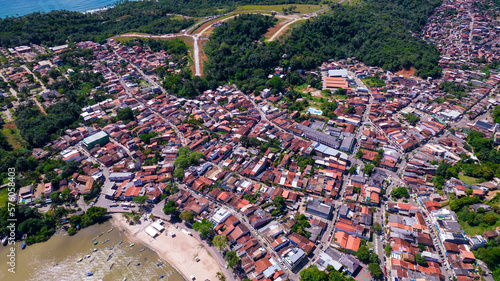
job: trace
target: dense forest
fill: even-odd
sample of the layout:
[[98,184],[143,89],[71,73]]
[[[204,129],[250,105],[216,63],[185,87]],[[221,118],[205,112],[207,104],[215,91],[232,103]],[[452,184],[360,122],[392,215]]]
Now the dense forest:
[[271,68],[279,63],[281,48],[277,43],[263,43],[261,39],[268,29],[276,24],[277,20],[273,17],[260,15],[246,14],[238,17],[225,23],[220,27],[215,29],[207,46],[205,51],[209,59],[205,66],[205,73],[208,81],[215,81],[214,84],[226,83],[229,80],[234,80],[242,91],[249,92],[254,90],[257,86],[264,85]]
[[[223,24],[215,30],[205,50],[209,59],[205,67],[207,86],[233,81],[243,92],[250,92],[261,86],[266,84],[268,75],[274,67],[279,66],[289,70],[314,69],[325,60],[355,57],[369,65],[379,66],[391,71],[412,67],[416,68],[416,74],[422,77],[439,77],[442,71],[438,65],[439,53],[433,46],[413,36],[410,31],[418,31],[423,27],[428,17],[441,1],[390,1],[370,0],[362,5],[353,7],[336,5],[332,7],[332,11],[315,19],[308,20],[302,25],[294,30],[281,42],[264,42],[263,35],[267,29],[275,24],[275,20],[268,16],[256,15],[240,16]],[[294,79],[288,84],[303,83],[303,79]]]
[[31,43],[51,46],[65,44],[67,40],[76,41],[90,40],[101,43],[111,36],[127,32],[140,32],[154,34],[164,34],[177,32],[194,24],[195,20],[191,18],[180,18],[173,15],[167,17],[167,14],[179,14],[194,17],[202,17],[211,15],[222,14],[235,9],[237,5],[254,4],[294,4],[299,3],[318,4],[320,0],[237,0],[233,1],[221,0],[161,0],[159,1],[121,1],[114,8],[96,13],[85,14],[77,12],[63,11],[54,11],[47,13],[34,13],[17,18],[11,17],[0,20],[0,46],[5,47],[24,45]]
[[423,27],[428,17],[441,1],[388,1],[372,0],[364,5],[358,7],[342,6],[335,6],[331,14],[308,21],[299,28],[295,29],[285,43],[285,51],[290,57],[288,64],[292,69],[301,68],[309,69],[314,67],[320,62],[328,59],[347,58],[354,56],[369,65],[380,66],[387,70],[394,71],[404,68],[415,67],[417,76],[426,77],[437,77],[441,75],[441,70],[438,66],[439,52],[431,45],[411,35],[410,30],[417,31]]

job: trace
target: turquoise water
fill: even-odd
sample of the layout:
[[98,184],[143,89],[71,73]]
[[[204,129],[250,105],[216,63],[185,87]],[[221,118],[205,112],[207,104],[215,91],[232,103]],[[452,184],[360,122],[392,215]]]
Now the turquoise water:
[[118,0],[0,0],[0,18],[3,18],[11,16],[20,16],[35,12],[48,12],[54,10],[84,11],[99,9],[112,4]]

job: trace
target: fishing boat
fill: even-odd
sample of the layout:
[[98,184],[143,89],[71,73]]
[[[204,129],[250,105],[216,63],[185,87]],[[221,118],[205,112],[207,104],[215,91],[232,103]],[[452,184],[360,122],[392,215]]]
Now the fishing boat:
[[111,264],[109,269],[111,270],[111,269],[114,265],[114,263]]
[[102,242],[102,244],[104,244],[108,242],[110,240],[108,239]]
[[98,251],[98,250],[99,249],[95,248],[91,251],[95,252]]
[[86,259],[91,257],[91,255],[86,255],[85,258]]
[[8,241],[8,236],[6,236],[1,240],[1,244],[4,246],[6,246]]
[[142,264],[139,262],[135,264],[137,265],[135,266],[140,266]]
[[146,249],[144,248],[143,248],[138,251],[141,252],[142,252]]
[[108,249],[111,250],[115,249],[114,248],[114,246],[112,246]]
[[127,267],[130,265],[131,261],[127,264]]
[[77,262],[81,262],[83,259],[84,258],[79,258],[81,259],[77,260]]
[[97,245],[98,243],[98,241],[94,241],[94,245]]
[[159,266],[163,265],[163,262],[161,262],[156,265]]
[[103,231],[101,234],[100,233],[98,237],[100,237],[105,234],[104,233]]
[[123,240],[122,240],[117,244],[120,245],[123,243]]
[[91,259],[89,263],[93,262],[95,258],[95,257]]
[[88,276],[93,276],[93,273],[91,272],[89,272],[85,275]]
[[112,228],[110,228],[107,232],[109,233],[110,232],[114,229]]
[[107,261],[109,261],[111,259],[114,253],[112,253],[108,256]]
[[26,244],[24,241],[21,245],[21,249],[25,249],[26,248]]
[[164,275],[160,275],[159,278],[160,279],[164,278]]
[[126,281],[127,280],[126,276],[122,281]]
[[95,238],[90,242],[93,242],[98,239],[96,238]]
[[128,246],[131,247],[135,245],[135,243],[132,243]]
[[52,266],[54,267],[60,265],[57,263]]

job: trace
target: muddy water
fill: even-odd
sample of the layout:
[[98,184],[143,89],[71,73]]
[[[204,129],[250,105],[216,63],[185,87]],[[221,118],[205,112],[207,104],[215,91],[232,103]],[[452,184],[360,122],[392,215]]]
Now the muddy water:
[[[132,247],[128,247],[131,243],[126,236],[117,229],[107,232],[111,227],[111,222],[101,224],[80,230],[75,236],[68,236],[63,233],[54,236],[46,242],[32,245],[23,250],[19,249],[22,243],[16,242],[16,273],[7,272],[9,267],[6,262],[10,246],[4,247],[0,245],[0,280],[62,280],[125,280],[159,280],[160,274],[165,276],[160,280],[177,281],[185,281],[182,275],[166,261],[160,259],[158,254],[139,242]],[[94,246],[92,240],[102,233],[104,233],[101,237],[97,238],[98,244]],[[94,276],[86,277],[87,272],[92,272]],[[117,244],[123,239],[122,245]],[[94,247],[99,251],[93,252]],[[162,261],[163,265],[157,266]],[[104,240],[110,240],[103,244]],[[89,254],[90,258],[84,258]],[[112,254],[111,259],[107,259]],[[146,249],[140,252],[142,248]],[[81,262],[77,261],[82,258]],[[135,265],[140,262],[140,265]]]

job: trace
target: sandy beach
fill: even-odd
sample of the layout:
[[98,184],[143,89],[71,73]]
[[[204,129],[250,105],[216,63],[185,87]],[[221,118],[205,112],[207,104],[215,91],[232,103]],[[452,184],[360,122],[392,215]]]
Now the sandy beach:
[[[158,253],[161,257],[172,265],[184,276],[186,280],[191,280],[190,277],[193,276],[199,281],[206,280],[215,281],[219,279],[216,277],[217,272],[222,272],[216,261],[196,238],[190,236],[165,221],[163,225],[166,229],[158,236],[154,239],[143,230],[153,222],[150,220],[144,221],[140,224],[133,225],[129,225],[126,221],[124,217],[118,214],[114,214],[111,221],[114,226],[120,229],[124,229],[127,236],[131,241],[143,243]],[[175,232],[175,237],[170,237],[170,232]],[[199,262],[195,261],[195,257],[199,257]],[[168,237],[165,233],[169,233]]]

